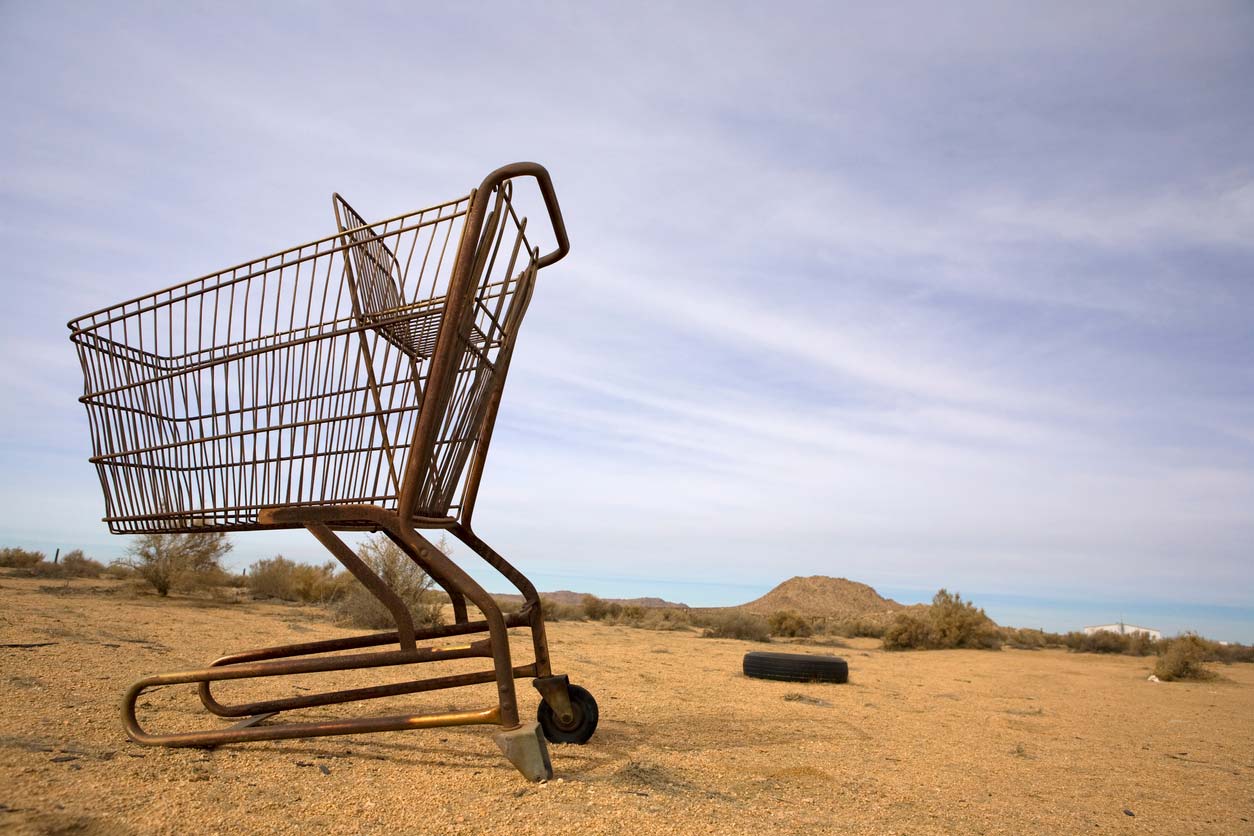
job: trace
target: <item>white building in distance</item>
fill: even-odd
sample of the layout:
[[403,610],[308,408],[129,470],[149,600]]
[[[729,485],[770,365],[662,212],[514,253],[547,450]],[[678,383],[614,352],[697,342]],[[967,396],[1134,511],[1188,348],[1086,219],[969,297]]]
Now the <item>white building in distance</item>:
[[1154,640],[1160,640],[1162,636],[1160,630],[1119,622],[1121,623],[1089,626],[1083,627],[1083,632],[1088,635],[1103,631],[1115,633],[1122,635],[1130,635],[1138,633],[1144,634]]

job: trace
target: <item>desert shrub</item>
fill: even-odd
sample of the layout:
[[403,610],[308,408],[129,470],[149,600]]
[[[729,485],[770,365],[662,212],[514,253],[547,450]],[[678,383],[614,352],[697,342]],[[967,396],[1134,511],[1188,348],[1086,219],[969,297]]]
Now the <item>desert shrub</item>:
[[899,613],[884,632],[884,646],[886,650],[967,648],[978,649],[998,649],[1002,645],[998,629],[983,610],[962,599],[960,595],[941,588],[934,597],[931,605],[922,616],[909,611]]
[[25,568],[19,574],[31,577],[44,578],[65,578],[69,576],[61,564],[44,560]]
[[882,639],[884,649],[889,650],[921,649],[931,647],[931,635],[930,626],[924,618],[912,612],[904,612],[897,615],[884,632]]
[[184,577],[180,584],[181,589],[192,591],[207,592],[215,597],[238,601],[238,597],[227,594],[227,590],[232,586],[234,575],[219,565],[214,565],[191,573]]
[[1003,628],[1000,632],[1001,639],[1004,644],[1017,649],[1037,650],[1047,646],[1049,642],[1045,633],[1041,630],[1026,628]]
[[958,593],[951,594],[942,588],[934,597],[928,613],[935,641],[943,648],[959,647],[993,649],[1001,646],[996,626],[981,608],[975,607],[971,602],[963,601]]
[[257,596],[310,603],[329,603],[335,601],[349,589],[354,580],[348,573],[338,571],[338,564],[331,562],[318,566],[296,563],[279,555],[274,558],[255,562],[250,568],[245,578],[248,590]]
[[645,615],[645,607],[638,605],[621,605],[617,619],[620,623],[633,624],[642,621]]
[[0,548],[0,567],[28,569],[45,560],[45,553],[13,547]]
[[248,570],[246,569],[239,573],[227,573],[223,581],[223,586],[234,589],[247,589],[249,586]]
[[72,577],[79,577],[98,578],[105,571],[105,566],[100,562],[87,557],[81,550],[77,549],[68,552],[61,557],[59,562],[65,574]]
[[1034,628],[1014,628],[1008,627],[1000,629],[999,633],[1004,644],[1020,649],[1039,649],[1047,647],[1062,647],[1067,645],[1067,636]]
[[550,598],[541,597],[540,601],[542,614],[546,621],[582,621],[588,618],[586,608],[581,605],[572,605],[564,604]]
[[1108,631],[1097,631],[1091,634],[1086,634],[1079,644],[1086,652],[1104,653],[1122,653],[1127,646],[1126,636]]
[[1178,680],[1197,680],[1213,678],[1214,674],[1202,664],[1214,653],[1215,645],[1192,633],[1188,633],[1163,642],[1153,673],[1161,680],[1167,681]]
[[727,609],[705,609],[703,608],[691,611],[691,620],[694,625],[701,628],[713,628],[720,624],[730,615],[738,611],[737,610]]
[[127,580],[135,577],[135,570],[129,566],[116,562],[112,562],[104,567],[104,576],[116,580]]
[[792,611],[777,611],[767,618],[771,636],[790,637],[808,637],[812,635],[813,631],[809,622],[797,613]]
[[41,560],[24,568],[23,573],[33,577],[48,578],[97,578],[105,571],[105,566],[101,563],[86,557],[81,550],[76,549],[68,552],[53,561]]
[[607,605],[605,601],[594,595],[584,595],[582,601],[582,607],[585,614],[590,620],[600,620],[604,618],[607,612]]
[[1062,637],[1063,643],[1070,651],[1077,652],[1119,654],[1138,656],[1151,655],[1157,651],[1159,642],[1142,632],[1137,632],[1125,635],[1111,631],[1102,630],[1092,633],[1072,631]]
[[[443,602],[433,589],[433,581],[406,553],[384,534],[379,534],[365,540],[358,549],[357,554],[408,607],[416,627],[438,625],[443,622]],[[387,629],[396,625],[390,612],[370,591],[354,579],[333,604],[338,620],[342,623],[373,629]]]
[[851,619],[835,620],[826,620],[822,626],[822,631],[828,635],[850,638],[859,637],[881,638],[885,635],[886,624],[870,619]]
[[1146,633],[1138,631],[1127,636],[1127,646],[1124,652],[1127,655],[1138,656],[1147,656],[1156,653],[1159,642]]
[[614,624],[644,629],[663,631],[688,629],[692,622],[687,610],[675,608],[656,608],[637,605],[622,605],[619,615],[611,619]]
[[134,570],[137,575],[150,585],[164,598],[174,588],[190,588],[217,584],[225,574],[219,564],[220,559],[233,547],[223,532],[179,534],[165,533],[148,533],[135,536],[125,558],[115,561]]
[[770,628],[766,620],[758,616],[738,611],[732,611],[718,614],[707,619],[708,625],[702,635],[706,638],[731,638],[751,641],[766,642],[770,641]]
[[675,608],[646,608],[638,622],[632,625],[645,629],[661,631],[688,630],[692,624],[691,616],[687,610]]
[[1239,644],[1223,644],[1215,643],[1212,653],[1214,660],[1227,664],[1243,662],[1254,662],[1254,646]]
[[[1055,634],[1045,634],[1050,643],[1061,643],[1074,652],[1101,653],[1115,653],[1134,656],[1156,655],[1164,657],[1175,639],[1155,640],[1147,634],[1139,631],[1124,635],[1109,631],[1100,631],[1090,634],[1074,631],[1062,636]],[[1185,634],[1205,649],[1201,661],[1230,663],[1237,662],[1254,662],[1254,647],[1237,644],[1220,644],[1190,633]],[[1183,653],[1181,649],[1177,647],[1176,654]]]
[[584,595],[582,601],[582,608],[587,618],[593,620],[613,620],[618,618],[622,615],[623,609],[622,605],[616,602],[606,601],[594,595]]

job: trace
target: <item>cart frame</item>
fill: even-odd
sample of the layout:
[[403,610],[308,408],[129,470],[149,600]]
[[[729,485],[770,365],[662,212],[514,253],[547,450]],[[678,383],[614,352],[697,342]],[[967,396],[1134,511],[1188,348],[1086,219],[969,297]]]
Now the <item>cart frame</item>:
[[[101,389],[98,353],[109,354],[111,364],[138,357],[161,387],[173,374],[145,348],[142,327],[136,348],[133,332],[126,347],[101,337],[100,323],[114,323],[129,310],[145,310],[144,299],[174,299],[177,286],[69,323],[84,366],[87,404],[110,527],[115,531],[202,532],[208,530],[306,529],[389,610],[397,629],[348,638],[270,647],[225,656],[200,669],[148,676],[131,685],[122,702],[122,719],[128,736],[140,744],[203,747],[232,743],[476,724],[499,725],[498,746],[528,779],[541,780],[553,774],[544,739],[565,732],[585,742],[595,728],[598,710],[592,697],[552,671],[541,603],[534,585],[474,532],[471,521],[516,336],[538,270],[560,261],[569,251],[568,237],[550,176],[540,164],[519,162],[496,169],[468,194],[461,234],[442,306],[433,351],[420,357],[410,336],[418,329],[414,304],[401,313],[368,311],[367,293],[397,293],[389,277],[400,267],[375,226],[365,224],[337,194],[334,199],[341,240],[338,250],[353,297],[352,331],[358,335],[378,419],[382,427],[385,413],[367,337],[384,338],[410,354],[418,406],[403,470],[391,476],[395,502],[303,502],[214,511],[210,517],[197,517],[185,508],[167,512],[149,496],[147,513],[121,513],[133,470],[149,475],[135,478],[193,480],[196,470],[182,450],[206,440],[161,435],[162,445],[115,450],[101,414],[116,419],[119,410],[160,412],[160,408],[103,401],[124,385]],[[213,682],[419,664],[473,657],[491,658],[492,670],[229,705],[218,701],[211,689]],[[417,630],[405,603],[337,534],[344,531],[381,531],[448,594],[455,616],[452,624]],[[496,704],[475,710],[303,722],[266,723],[278,712],[495,682]],[[140,726],[135,707],[147,689],[174,684],[196,684],[203,707],[221,718],[243,718],[234,726],[194,732],[152,733]],[[500,311],[509,293],[510,334],[502,328],[489,361],[486,336],[472,324],[491,270],[483,267],[499,248],[507,213],[515,219],[518,233],[506,280],[488,294]],[[506,578],[523,596],[520,611],[507,614],[479,583],[421,534],[420,530],[445,530]],[[543,256],[526,243],[523,268],[513,273],[527,222],[513,214],[512,179],[535,178],[558,246]],[[520,722],[514,679],[532,678],[541,696],[540,724]],[[514,665],[507,636],[510,628],[530,629],[534,660]],[[443,493],[429,491],[441,446],[462,443],[441,473]],[[419,642],[486,633],[486,638],[455,646],[419,646]],[[450,429],[454,409],[462,421],[474,421],[470,440]],[[468,357],[476,363],[473,398],[465,394]],[[297,247],[251,264],[267,264],[307,250]],[[288,344],[325,338],[306,324],[307,334],[290,339]],[[478,609],[483,618],[470,621],[467,603]],[[210,350],[207,365],[226,361]],[[418,379],[419,362],[427,362],[425,381]],[[460,503],[447,500],[460,484]],[[466,340],[478,333],[482,350]],[[187,407],[187,426],[195,419]]]

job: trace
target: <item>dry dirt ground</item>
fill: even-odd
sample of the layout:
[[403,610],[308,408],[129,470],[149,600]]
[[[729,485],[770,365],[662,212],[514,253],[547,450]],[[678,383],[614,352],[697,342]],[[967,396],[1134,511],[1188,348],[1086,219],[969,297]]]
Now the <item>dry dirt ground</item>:
[[[0,643],[41,645],[0,648],[0,831],[20,833],[1002,833],[1254,833],[1254,664],[1221,668],[1222,680],[1197,684],[1147,683],[1150,660],[1042,651],[882,653],[870,639],[850,642],[850,685],[800,685],[744,679],[739,670],[742,653],[762,645],[585,623],[559,623],[550,626],[554,664],[596,694],[603,716],[589,746],[552,746],[555,781],[526,784],[497,752],[489,728],[475,727],[231,746],[210,750],[143,748],[124,739],[117,714],[125,685],[144,674],[200,666],[225,651],[344,635],[314,607],[134,597],[107,582],[64,582],[0,577]],[[191,688],[168,688],[146,695],[141,719],[151,731],[222,723],[204,716]],[[388,700],[373,713],[489,706],[491,685]],[[524,711],[533,715],[538,696],[525,681],[519,688]],[[305,717],[346,716],[350,707],[307,710]],[[353,672],[337,676],[343,686],[379,681]],[[222,696],[257,694],[235,682]]]

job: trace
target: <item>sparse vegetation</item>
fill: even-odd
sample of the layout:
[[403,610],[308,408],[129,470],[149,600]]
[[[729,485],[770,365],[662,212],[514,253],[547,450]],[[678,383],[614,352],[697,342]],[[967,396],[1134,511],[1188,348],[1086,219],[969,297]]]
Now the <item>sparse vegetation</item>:
[[[1215,675],[1205,664],[1254,663],[1254,646],[1210,641],[1192,633],[1159,641],[1142,632],[1123,634],[1108,631],[1056,633],[1030,628],[997,627],[981,609],[942,588],[929,606],[900,610],[887,625],[878,617],[807,616],[788,608],[763,616],[738,608],[704,610],[620,602],[587,595],[574,604],[542,595],[541,604],[547,622],[596,620],[607,624],[659,631],[701,630],[701,636],[767,642],[773,637],[810,639],[812,644],[846,647],[837,637],[880,637],[886,650],[960,648],[995,649],[1001,646],[1030,650],[1062,646],[1073,652],[1158,657],[1155,672],[1161,680],[1204,679]],[[229,574],[220,567],[220,560],[232,547],[223,534],[180,534],[138,535],[125,558],[107,565],[86,556],[81,549],[70,550],[53,563],[42,552],[12,547],[0,549],[0,567],[15,570],[12,574],[46,578],[85,578],[138,579],[164,596],[175,590],[205,589],[217,596],[226,587],[247,588],[254,596],[330,607],[339,622],[378,630],[393,626],[390,612],[334,561],[315,566],[291,561],[281,555],[253,563],[245,573]],[[417,625],[440,624],[447,598],[415,563],[382,534],[363,544],[358,553],[407,601]],[[522,603],[507,596],[497,600],[504,612],[516,612]],[[447,554],[448,544],[442,537],[438,547]]]
[[135,570],[128,566],[115,562],[111,562],[105,566],[104,573],[105,577],[115,580],[130,580],[136,575]]
[[1155,639],[1143,632],[1123,634],[1102,630],[1091,633],[1073,631],[1066,634],[1046,633],[1042,634],[1047,644],[1053,646],[1064,646],[1073,652],[1118,654],[1136,656],[1146,656],[1156,654],[1163,642]]
[[1213,660],[1226,664],[1230,664],[1242,662],[1254,663],[1254,646],[1234,643],[1230,644],[1214,643],[1212,652]]
[[250,567],[244,579],[248,588],[254,595],[304,603],[325,604],[333,603],[346,593],[354,581],[351,575],[339,569],[339,564],[331,562],[318,566],[296,563],[279,555],[271,559],[258,561]]
[[105,570],[105,566],[100,562],[87,557],[82,550],[76,549],[68,552],[60,558],[59,564],[66,576],[76,577],[98,578]]
[[886,622],[869,618],[816,618],[814,622],[815,631],[826,635],[847,638],[867,637],[874,638],[882,638],[886,628]]
[[933,643],[930,626],[926,619],[914,613],[901,613],[896,617],[883,636],[883,645],[886,650],[927,649],[934,649],[938,646]]
[[48,578],[97,578],[105,571],[105,566],[101,563],[85,556],[82,550],[76,549],[68,552],[53,561],[47,561],[45,553],[12,548],[0,550],[0,566],[18,569],[20,573],[35,577]]
[[793,611],[778,611],[769,616],[767,620],[771,636],[788,637],[809,637],[814,633],[809,621]]
[[898,613],[883,636],[885,650],[966,648],[975,649],[999,649],[1002,641],[997,627],[981,608],[975,607],[971,602],[963,601],[960,595],[941,588],[937,593],[926,613],[920,615],[910,611]]
[[[1155,655],[1159,656],[1159,664],[1170,670],[1184,665],[1186,670],[1190,661],[1223,663],[1254,662],[1254,646],[1239,644],[1227,644],[1208,640],[1191,633],[1175,638],[1157,640],[1142,632],[1123,634],[1103,630],[1090,633],[1075,631],[1063,634],[1027,629],[1002,628],[1001,637],[1007,645],[1018,648],[1065,647],[1072,652],[1114,654],[1143,657]],[[1191,678],[1172,674],[1171,678]],[[1160,675],[1160,680],[1169,678]]]
[[597,621],[616,618],[622,614],[622,606],[615,602],[608,602],[594,595],[585,595],[582,600],[582,606],[584,613],[588,619]]
[[541,596],[540,600],[542,613],[546,621],[583,621],[587,619],[586,610],[583,606],[568,605],[547,597]]
[[766,620],[758,616],[740,611],[733,610],[717,614],[707,619],[705,628],[702,635],[706,638],[731,638],[751,641],[766,642],[770,641],[770,627]]
[[631,626],[637,626],[643,620],[645,613],[645,608],[639,605],[631,604],[622,604],[615,622]]
[[45,553],[13,547],[0,548],[0,567],[25,569],[29,569],[38,563],[45,560]]
[[1073,631],[1062,636],[1062,644],[1074,652],[1101,653],[1132,655],[1149,655],[1155,652],[1155,641],[1143,633],[1121,634],[1110,631],[1101,630],[1091,633]]
[[128,551],[128,556],[115,562],[132,569],[164,598],[173,589],[204,585],[223,580],[225,575],[220,565],[221,558],[233,548],[223,532],[181,534],[167,533],[148,533],[136,535]]
[[1158,659],[1154,669],[1155,676],[1164,681],[1183,680],[1203,680],[1212,678],[1216,675],[1202,664],[1214,655],[1216,645],[1192,633],[1186,633],[1175,638],[1161,642]]
[[42,552],[10,547],[0,550],[0,567],[16,569],[22,574],[35,577],[48,578],[96,578],[106,571],[104,564],[85,556],[81,549],[72,550],[52,561],[47,561],[46,554]]
[[547,597],[540,598],[545,620],[560,621],[572,621],[593,620],[615,625],[662,631],[687,629],[692,626],[693,620],[689,610],[672,607],[648,607],[639,604],[605,600],[591,594],[583,596],[579,605],[565,604]]
[[[1048,634],[1041,630],[1028,628],[1007,628],[1000,629],[1000,636],[1004,645],[1017,649],[1038,650],[1051,645],[1061,644],[1061,637],[1056,634]],[[1056,636],[1060,640],[1051,642],[1050,636]]]
[[627,626],[631,626],[643,629],[663,631],[669,631],[686,630],[692,627],[692,618],[689,610],[674,608],[642,608],[643,612],[638,619],[628,622]]
[[[384,534],[379,534],[365,540],[358,550],[358,556],[397,594],[410,610],[415,626],[439,625],[443,622],[443,600],[433,589],[433,581],[413,560]],[[375,596],[361,584],[353,582],[333,605],[339,622],[355,626],[374,629],[385,629],[396,626],[392,615]],[[442,541],[441,548],[448,548]]]

